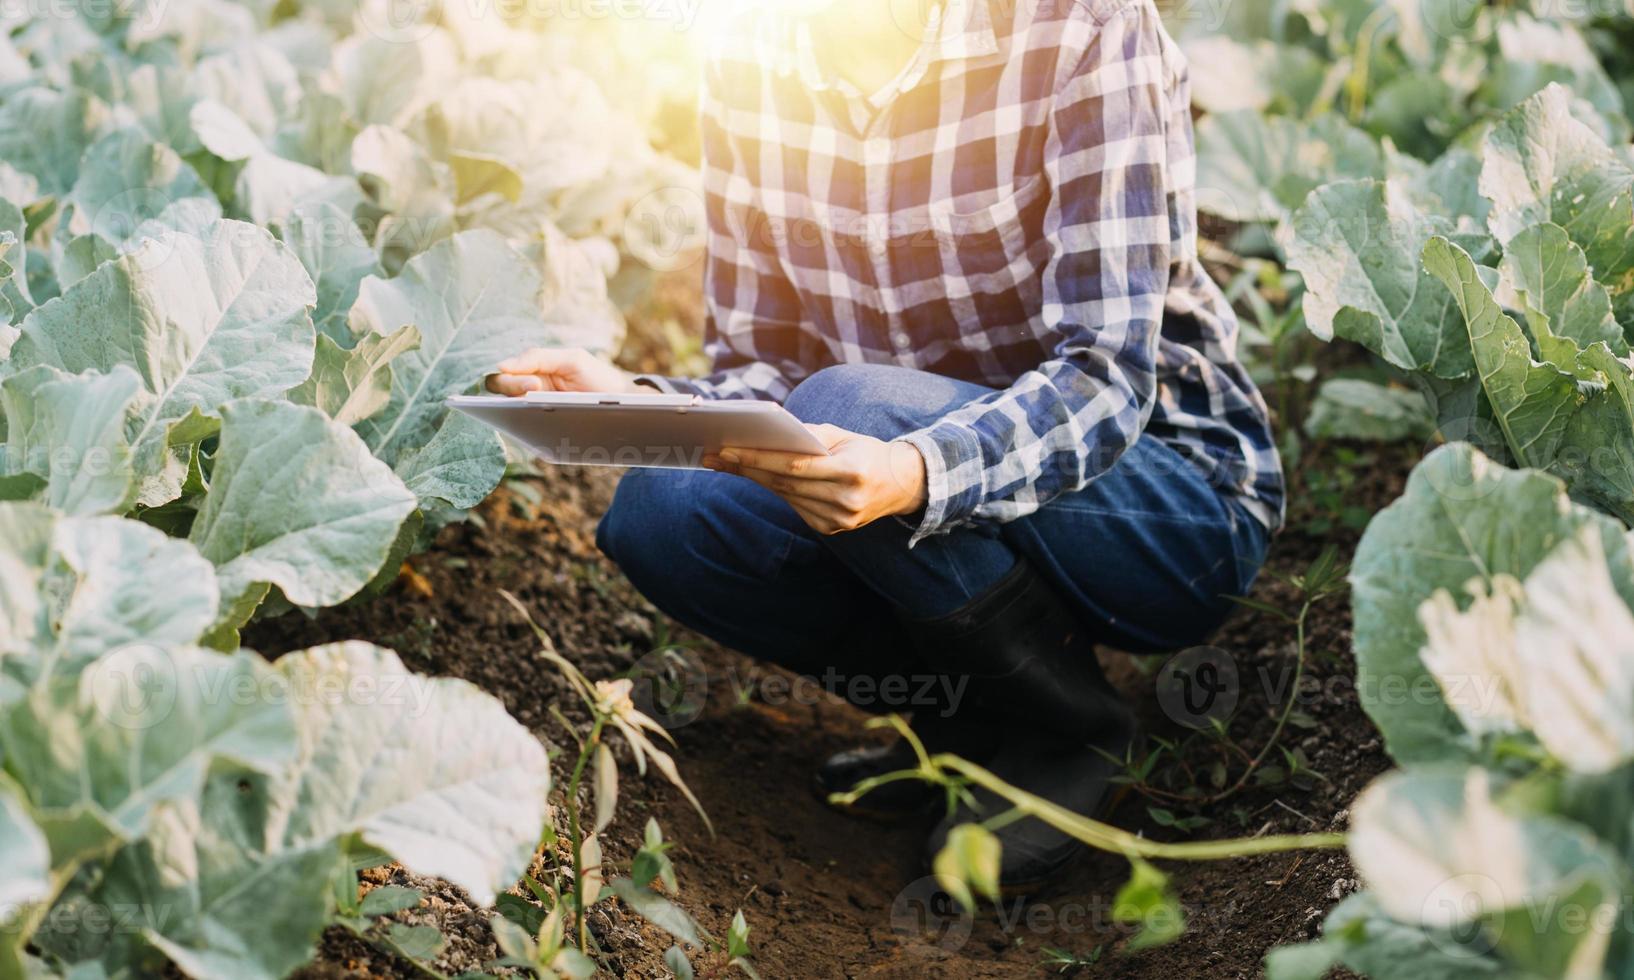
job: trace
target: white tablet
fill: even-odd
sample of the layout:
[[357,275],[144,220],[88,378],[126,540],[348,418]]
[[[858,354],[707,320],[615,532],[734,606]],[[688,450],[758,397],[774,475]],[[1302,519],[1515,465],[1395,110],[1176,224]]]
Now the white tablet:
[[705,400],[692,395],[532,392],[520,397],[497,395],[456,396],[447,400],[450,406],[506,434],[548,462],[557,464],[701,468],[701,457],[729,446],[827,456],[827,448],[796,418],[774,402],[751,400]]

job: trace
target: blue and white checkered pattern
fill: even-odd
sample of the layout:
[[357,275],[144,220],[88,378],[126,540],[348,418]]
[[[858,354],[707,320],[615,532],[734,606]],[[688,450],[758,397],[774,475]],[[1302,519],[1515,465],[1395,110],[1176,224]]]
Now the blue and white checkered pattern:
[[661,387],[713,397],[783,400],[803,377],[835,363],[898,364],[999,388],[905,438],[925,454],[929,500],[914,540],[970,523],[1017,519],[1104,473],[1143,432],[1166,442],[1272,529],[1282,522],[1283,478],[1263,400],[1235,356],[1237,328],[1233,312],[1196,257],[1194,156],[1187,65],[1149,0],[946,0],[918,52],[892,84],[870,96],[820,70],[806,22],[768,12],[746,14],[709,64],[701,112],[709,231],[706,275],[707,345],[715,372],[703,379],[662,379]]

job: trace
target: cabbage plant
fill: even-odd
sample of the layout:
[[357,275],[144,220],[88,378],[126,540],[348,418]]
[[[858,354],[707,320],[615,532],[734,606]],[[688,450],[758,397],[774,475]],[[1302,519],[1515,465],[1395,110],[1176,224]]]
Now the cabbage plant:
[[71,516],[36,503],[0,504],[0,577],[4,583],[0,641],[0,848],[6,855],[6,918],[0,925],[0,976],[25,976],[43,969],[152,975],[168,960],[193,977],[280,977],[307,960],[331,914],[336,888],[351,887],[355,868],[394,859],[421,873],[443,876],[486,904],[525,870],[544,823],[550,775],[544,748],[497,701],[464,681],[415,676],[392,652],[357,640],[299,651],[270,664],[250,651],[221,652],[198,645],[228,599],[227,578],[191,543],[124,516]]
[[1415,471],[1405,495],[1375,518],[1358,550],[1354,573],[1359,692],[1402,769],[1377,779],[1353,804],[1348,848],[1367,889],[1332,910],[1319,942],[1272,953],[1272,978],[1319,977],[1336,963],[1376,978],[1442,977],[1595,978],[1634,976],[1634,635],[1634,568],[1630,533],[1616,520],[1571,501],[1562,482],[1542,472],[1502,468],[1465,443],[1438,449]]
[[1552,472],[1566,480],[1575,496],[1627,521],[1634,519],[1634,365],[1628,360],[1634,327],[1634,170],[1588,126],[1573,116],[1569,91],[1553,84],[1497,120],[1483,140],[1479,187],[1490,205],[1484,229],[1435,209],[1399,180],[1336,181],[1312,192],[1294,216],[1288,262],[1305,277],[1305,319],[1317,337],[1355,340],[1418,383],[1435,405],[1444,435],[1473,442],[1508,463]]
[[[259,612],[332,606],[378,589],[433,529],[481,501],[502,479],[507,457],[497,435],[443,408],[446,397],[475,388],[490,364],[522,347],[571,343],[610,351],[623,331],[607,282],[657,247],[625,213],[643,193],[687,180],[647,145],[637,122],[609,108],[588,76],[539,54],[551,48],[540,27],[431,3],[403,22],[389,4],[184,2],[60,5],[38,16],[0,15],[0,867],[0,976],[149,976],[173,966],[196,977],[282,977],[307,960],[359,868],[392,860],[460,885],[480,904],[517,882],[541,837],[551,776],[543,747],[493,699],[462,681],[415,676],[392,652],[358,641],[298,651],[271,663],[239,646],[239,628]],[[526,128],[503,110],[527,107]]]

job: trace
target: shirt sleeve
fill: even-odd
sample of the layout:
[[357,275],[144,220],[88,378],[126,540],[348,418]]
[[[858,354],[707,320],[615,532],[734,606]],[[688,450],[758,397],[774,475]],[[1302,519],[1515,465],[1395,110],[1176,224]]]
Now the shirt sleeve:
[[704,275],[706,313],[704,351],[711,360],[712,372],[701,379],[644,375],[636,379],[666,392],[695,394],[708,399],[758,399],[782,402],[811,369],[805,366],[816,354],[815,335],[805,318],[799,295],[783,271],[774,249],[780,229],[755,202],[756,172],[752,169],[779,160],[775,147],[751,160],[735,148],[726,127],[728,108],[722,97],[730,69],[712,61],[706,72],[700,107],[703,188],[707,225],[707,245]]
[[927,427],[902,437],[921,451],[926,462],[927,504],[910,542],[980,520],[1009,521],[1028,515],[1058,495],[1078,490],[1109,469],[1144,430],[1157,398],[1156,361],[1173,249],[1167,156],[1169,71],[1162,32],[1147,4],[1136,4],[1110,17],[1054,94],[1043,167],[1052,192],[1043,227],[1054,252],[1043,270],[1043,320],[1056,337],[1053,356],[1005,389],[965,405]]

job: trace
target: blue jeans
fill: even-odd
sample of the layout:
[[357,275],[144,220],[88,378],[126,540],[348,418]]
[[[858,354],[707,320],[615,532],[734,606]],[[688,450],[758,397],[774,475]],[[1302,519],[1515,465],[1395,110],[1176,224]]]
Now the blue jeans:
[[[826,537],[813,531],[775,494],[744,478],[712,471],[633,469],[624,476],[597,533],[598,545],[656,607],[690,628],[752,656],[807,673],[896,670],[899,666],[879,662],[887,645],[870,641],[902,618],[927,619],[950,613],[982,594],[1024,558],[1076,609],[1093,639],[1130,652],[1160,652],[1202,642],[1232,608],[1226,597],[1247,592],[1265,557],[1268,531],[1233,499],[1211,487],[1173,448],[1144,436],[1107,472],[1076,493],[1061,496],[1018,521],[963,528],[907,546],[911,531],[897,519],[885,519],[851,532]],[[918,429],[993,389],[916,370],[880,365],[842,365],[820,370],[795,388],[785,406],[804,422],[826,423],[887,440]]]

